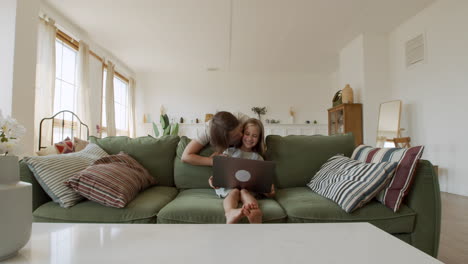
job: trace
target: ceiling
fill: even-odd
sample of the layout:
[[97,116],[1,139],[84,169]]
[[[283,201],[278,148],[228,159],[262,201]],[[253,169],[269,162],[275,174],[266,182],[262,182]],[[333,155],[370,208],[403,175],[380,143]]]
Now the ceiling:
[[91,39],[115,55],[135,72],[157,72],[206,71],[209,67],[224,71],[255,72],[330,72],[336,70],[338,61],[338,51],[361,32],[380,33],[388,32],[433,2],[433,0],[231,0],[81,0],[43,0],[47,5],[62,14],[88,34]]

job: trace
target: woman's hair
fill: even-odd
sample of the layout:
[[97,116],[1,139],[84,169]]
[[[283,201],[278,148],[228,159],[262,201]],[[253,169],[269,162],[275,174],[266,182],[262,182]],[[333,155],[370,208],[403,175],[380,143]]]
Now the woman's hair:
[[210,143],[213,148],[215,148],[215,151],[221,152],[228,148],[230,144],[230,140],[229,133],[231,131],[239,126],[239,122],[237,118],[229,112],[222,111],[217,113],[213,116],[211,121],[210,132]]
[[[265,143],[265,139],[264,135],[265,135],[264,131],[264,127],[261,121],[255,118],[250,118],[244,123],[243,128],[243,132],[249,126],[257,126],[259,130],[258,141],[256,145],[252,148],[252,151],[259,153],[262,157],[264,156],[266,148]],[[243,144],[241,140],[239,147]]]

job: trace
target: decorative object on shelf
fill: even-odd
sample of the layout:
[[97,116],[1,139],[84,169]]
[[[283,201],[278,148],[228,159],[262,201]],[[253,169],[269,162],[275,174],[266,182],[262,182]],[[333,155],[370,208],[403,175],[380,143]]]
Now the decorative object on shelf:
[[150,114],[144,114],[143,117],[143,123],[152,123],[151,116]]
[[159,137],[160,135],[164,136],[169,135],[178,135],[179,127],[179,123],[171,124],[167,115],[168,114],[164,114],[160,116],[160,121],[162,132],[160,132],[156,124],[153,121],[153,128],[155,136],[155,137]]
[[313,124],[317,125],[315,124],[318,124],[317,120],[315,120],[314,119]]
[[184,118],[182,117],[180,117],[179,123],[184,123]]
[[280,120],[271,119],[270,122],[270,124],[279,124],[280,122]]
[[342,102],[345,103],[354,103],[353,90],[348,83],[342,91]]
[[205,122],[207,122],[213,118],[213,114],[205,114]]
[[195,121],[198,125],[199,122],[199,119],[197,117]]
[[342,91],[340,90],[336,92],[332,100],[332,103],[333,107],[337,106],[342,104]]
[[24,135],[25,131],[24,127],[18,124],[16,120],[10,117],[4,118],[0,110],[0,208],[1,215],[0,219],[0,255],[0,261],[4,260],[13,256],[29,241],[32,227],[32,186],[31,184],[20,181],[18,156],[11,156],[18,148],[20,138]]
[[261,115],[265,115],[267,111],[266,108],[267,107],[252,107],[252,109],[251,110],[258,115],[258,119],[261,120]]
[[305,121],[306,124],[310,124],[311,122],[308,120]]
[[295,119],[295,112],[293,107],[290,107],[289,112],[291,124],[294,124],[295,122],[294,123]]

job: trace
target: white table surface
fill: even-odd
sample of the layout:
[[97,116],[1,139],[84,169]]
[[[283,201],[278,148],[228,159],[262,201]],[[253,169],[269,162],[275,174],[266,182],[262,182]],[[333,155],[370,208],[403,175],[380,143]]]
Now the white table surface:
[[39,264],[46,263],[57,264],[84,263],[88,264],[121,263],[139,264],[148,263],[201,263],[205,264],[282,263],[290,264],[302,263],[442,263],[428,255],[367,223],[312,224],[214,225],[195,225],[129,224],[125,225],[103,224],[71,224],[33,223],[31,239],[25,247],[19,251],[18,255],[1,263],[32,263]]

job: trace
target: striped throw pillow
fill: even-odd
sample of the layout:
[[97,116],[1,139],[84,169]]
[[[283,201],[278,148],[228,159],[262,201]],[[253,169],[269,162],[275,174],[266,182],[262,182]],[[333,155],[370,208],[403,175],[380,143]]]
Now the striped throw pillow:
[[397,163],[393,162],[371,163],[364,163],[350,159],[341,155],[337,155],[330,158],[320,169],[307,185],[310,188],[315,192],[335,202],[344,210],[349,213],[361,207],[373,198],[385,186],[392,176],[395,170]]
[[129,155],[122,152],[118,154],[105,157],[98,160],[86,169],[76,174],[69,179],[66,184],[88,199],[106,206],[120,208],[124,207],[137,196],[139,192],[157,183],[154,177],[150,175],[146,169]]
[[89,144],[85,149],[80,152],[72,153],[61,155],[56,155],[29,157],[25,157],[24,160],[45,192],[51,197],[53,201],[59,203],[61,207],[67,208],[72,206],[84,198],[63,183],[76,173],[85,169],[94,162],[99,159],[109,155],[96,144]]
[[377,199],[383,204],[395,212],[398,211],[404,198],[408,193],[410,189],[418,162],[423,153],[424,147],[422,146],[417,146],[409,148],[374,148],[369,146],[361,145],[354,150],[351,158],[358,161],[370,163],[389,162],[397,162],[398,164],[394,176],[386,187],[377,195]]

